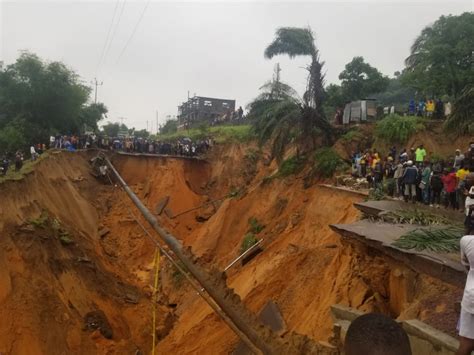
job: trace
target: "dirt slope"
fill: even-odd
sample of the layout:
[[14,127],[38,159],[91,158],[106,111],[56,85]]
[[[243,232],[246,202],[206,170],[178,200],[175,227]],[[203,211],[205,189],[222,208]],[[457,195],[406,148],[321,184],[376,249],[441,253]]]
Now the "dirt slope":
[[[100,195],[110,189],[99,184],[90,176],[87,160],[82,156],[63,153],[55,154],[38,164],[34,173],[23,180],[0,185],[1,203],[0,279],[0,354],[58,354],[131,353],[140,348],[150,344],[149,327],[145,327],[149,322],[150,307],[145,294],[133,283],[122,277],[118,277],[116,268],[103,252],[98,242],[99,219],[106,209]],[[101,329],[108,336],[112,336],[112,340],[106,339],[93,325],[83,322],[88,313],[97,311],[105,313],[106,321],[100,317],[95,321],[105,322]],[[91,327],[90,331],[84,330],[85,325]]]
[[[434,325],[453,330],[455,318],[450,304],[460,291],[422,275],[412,275],[400,265],[360,247],[343,244],[327,224],[351,222],[360,217],[353,205],[360,197],[315,186],[304,189],[302,176],[278,179],[262,185],[262,178],[271,173],[275,166],[266,166],[264,156],[254,159],[253,146],[216,146],[207,162],[174,159],[114,156],[113,162],[129,185],[153,212],[162,199],[169,196],[168,212],[156,217],[178,237],[208,266],[217,265],[221,270],[238,255],[242,239],[249,229],[249,218],[256,218],[264,228],[256,237],[264,239],[264,251],[244,266],[238,265],[228,271],[228,286],[233,287],[251,310],[257,312],[272,298],[279,306],[289,329],[319,340],[327,340],[333,327],[328,308],[335,303],[341,303],[367,311],[375,310],[401,318],[417,317]],[[87,155],[61,153],[41,162],[33,174],[22,181],[0,185],[0,192],[4,202],[0,207],[0,352],[11,354],[118,354],[151,351],[151,299],[155,245],[147,239],[131,213],[144,222],[123,192],[116,187],[101,184],[89,175]],[[207,354],[225,354],[234,349],[238,339],[207,305],[178,278],[168,263],[163,260],[160,276],[160,296],[158,314],[158,353]],[[105,335],[85,321],[92,311],[106,316]],[[174,218],[169,217],[232,193],[232,197]],[[41,223],[41,211],[47,211],[48,217]],[[107,330],[112,331],[112,339],[107,339]],[[65,244],[64,235],[72,241]]]
[[[277,302],[290,329],[320,340],[328,340],[332,327],[329,311],[330,304],[342,303],[367,311],[378,311],[395,316],[410,318],[417,317],[439,325],[439,320],[449,315],[454,320],[450,299],[453,294],[459,294],[459,290],[422,275],[416,275],[416,286],[407,302],[405,295],[406,282],[395,283],[390,270],[402,266],[392,264],[381,256],[367,255],[367,251],[341,244],[339,236],[328,228],[328,224],[350,222],[360,218],[352,203],[361,198],[342,192],[334,192],[314,186],[304,190],[302,179],[275,180],[268,185],[261,185],[261,178],[271,171],[259,162],[258,175],[249,183],[245,171],[248,167],[243,150],[233,147],[213,157],[233,161],[231,170],[227,172],[221,169],[222,163],[218,161],[210,167],[217,167],[210,174],[210,179],[224,183],[227,179],[233,181],[226,186],[236,186],[247,192],[241,197],[225,200],[211,218],[203,224],[195,223],[189,232],[180,235],[186,244],[191,246],[194,253],[210,264],[217,264],[222,269],[239,254],[240,244],[249,227],[248,218],[255,217],[266,227],[258,236],[265,239],[265,251],[244,267],[237,267],[229,272],[228,284],[235,289],[251,310],[258,312],[270,298]],[[225,353],[232,350],[237,339],[196,295],[188,295],[178,290],[178,313],[180,317],[171,332],[158,346],[158,351],[167,352],[177,347],[184,353]],[[177,232],[182,223],[189,225],[190,219],[181,221],[179,217],[174,223]],[[429,301],[435,294],[440,303],[434,310]],[[444,330],[454,330],[453,321],[446,323]],[[171,286],[168,290],[172,298],[174,290]]]

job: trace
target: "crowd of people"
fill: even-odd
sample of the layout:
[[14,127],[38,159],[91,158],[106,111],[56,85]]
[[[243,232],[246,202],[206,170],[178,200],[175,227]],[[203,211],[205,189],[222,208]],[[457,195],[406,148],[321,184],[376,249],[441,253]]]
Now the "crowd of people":
[[89,135],[80,137],[74,136],[58,136],[50,138],[50,148],[73,150],[81,149],[96,148],[107,150],[121,151],[131,153],[141,153],[167,155],[187,156],[191,157],[203,154],[213,145],[213,140],[210,138],[193,141],[186,137],[177,139],[173,141],[162,141],[139,137],[111,137],[99,135]]
[[451,113],[451,103],[449,102],[444,103],[440,98],[436,99],[422,99],[417,102],[414,99],[410,100],[408,107],[408,114],[415,116],[432,118],[437,119],[441,119],[450,115]]
[[[95,148],[132,153],[167,155],[193,157],[204,154],[213,146],[214,141],[210,138],[193,141],[189,138],[180,138],[173,141],[161,141],[139,137],[131,138],[118,137],[112,138],[95,134],[79,136],[73,135],[69,136],[63,135],[51,136],[50,141],[49,148],[54,149],[63,149],[71,151],[82,149]],[[15,153],[6,152],[1,158],[0,163],[0,175],[6,175],[13,161],[15,166],[15,171],[21,170],[26,155],[20,150]],[[30,147],[30,157],[33,162],[48,148],[45,144],[37,144]]]
[[376,149],[355,153],[352,158],[352,174],[357,177],[366,178],[371,188],[378,189],[385,189],[388,195],[408,201],[424,203],[433,207],[439,207],[443,205],[447,208],[464,211],[466,198],[469,186],[465,182],[470,172],[474,172],[474,142],[471,142],[467,151],[463,154],[458,148],[452,158],[445,160],[430,161],[426,150],[422,144],[415,148],[398,150],[394,145],[384,159]]

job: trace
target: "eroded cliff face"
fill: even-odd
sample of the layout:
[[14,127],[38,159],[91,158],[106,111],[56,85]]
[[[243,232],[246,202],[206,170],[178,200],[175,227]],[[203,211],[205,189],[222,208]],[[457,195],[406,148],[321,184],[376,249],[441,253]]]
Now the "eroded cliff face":
[[[263,240],[263,251],[244,266],[239,263],[227,272],[227,284],[234,289],[251,311],[258,313],[270,299],[278,304],[288,329],[318,340],[327,340],[333,330],[329,306],[339,302],[365,311],[377,311],[401,318],[419,318],[437,326],[445,319],[449,329],[453,328],[452,295],[460,291],[431,278],[418,274],[360,245],[342,244],[340,237],[327,226],[333,223],[348,223],[360,217],[353,204],[362,197],[345,192],[328,190],[314,185],[305,189],[302,178],[275,179],[263,184],[263,177],[269,175],[274,167],[265,165],[263,159],[249,158],[251,148],[235,145],[216,147],[207,162],[179,159],[115,156],[112,160],[122,176],[152,212],[168,197],[167,210],[156,218],[200,258],[201,263],[222,269],[238,256],[242,240],[250,230],[249,219],[255,219],[264,228],[254,235]],[[133,353],[138,349],[145,353],[151,350],[153,265],[155,247],[134,219],[145,222],[119,187],[98,182],[89,173],[88,157],[84,154],[57,153],[41,162],[33,173],[23,180],[0,185],[2,199],[0,229],[0,352],[11,354],[36,353],[51,354],[74,353]],[[239,339],[186,284],[163,258],[160,276],[157,335],[159,340],[156,351],[201,354],[230,353]],[[193,211],[172,217],[202,205]],[[95,330],[94,322],[103,325]]]

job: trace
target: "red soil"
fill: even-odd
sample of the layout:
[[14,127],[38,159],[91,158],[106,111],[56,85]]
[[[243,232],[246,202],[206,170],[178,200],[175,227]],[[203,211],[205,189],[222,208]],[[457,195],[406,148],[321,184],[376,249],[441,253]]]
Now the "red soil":
[[[244,266],[238,265],[229,270],[227,284],[237,292],[251,311],[257,313],[271,298],[278,304],[289,329],[318,340],[327,340],[331,333],[330,305],[340,303],[367,311],[375,310],[403,318],[417,317],[435,324],[439,319],[453,314],[449,302],[458,290],[422,275],[416,275],[409,286],[404,278],[395,279],[391,270],[404,267],[361,248],[344,245],[327,224],[353,222],[360,216],[352,204],[361,198],[345,192],[335,192],[313,186],[304,190],[302,178],[276,179],[265,185],[261,184],[262,177],[272,172],[260,160],[255,167],[247,158],[248,148],[234,145],[229,147],[216,147],[208,163],[177,159],[114,157],[113,162],[124,178],[152,212],[165,196],[170,196],[169,209],[175,214],[224,196],[236,188],[242,192],[238,197],[224,199],[216,208],[205,207],[173,219],[163,215],[157,218],[207,265],[217,265],[221,270],[238,255],[242,239],[249,229],[248,218],[253,217],[266,227],[257,236],[264,239],[264,251]],[[0,193],[2,197],[0,231],[0,353],[14,354],[107,353],[133,353],[137,348],[146,354],[151,348],[151,297],[155,246],[146,237],[129,213],[139,214],[121,190],[99,183],[89,175],[89,167],[83,155],[62,153],[41,161],[34,173],[22,181],[0,185]],[[177,283],[169,264],[163,260],[160,276],[160,300],[158,314],[158,353],[203,354],[229,353],[235,348],[238,338],[185,283]],[[50,216],[58,218],[75,243],[64,247],[48,227],[31,231],[24,228],[30,219],[38,217],[42,210],[47,210]],[[84,317],[89,311],[103,310],[113,332],[113,339],[107,339],[99,333],[83,330]],[[205,214],[211,218],[199,223],[196,218]],[[107,228],[111,231],[101,238],[98,231]],[[435,309],[428,300],[439,300]]]

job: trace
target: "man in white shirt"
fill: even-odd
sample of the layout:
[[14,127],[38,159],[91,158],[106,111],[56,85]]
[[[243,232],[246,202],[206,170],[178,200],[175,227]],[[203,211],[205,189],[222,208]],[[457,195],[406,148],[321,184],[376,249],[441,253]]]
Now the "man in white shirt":
[[470,355],[473,350],[474,352],[474,228],[471,226],[468,234],[461,238],[460,242],[461,256],[461,263],[465,266],[468,273],[461,305],[461,309],[459,326],[460,345],[456,355]]
[[35,149],[33,145],[30,148],[31,157],[32,161],[35,161],[37,157],[37,154]]

